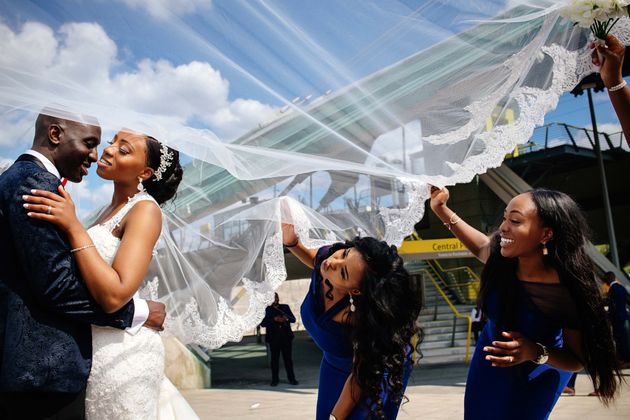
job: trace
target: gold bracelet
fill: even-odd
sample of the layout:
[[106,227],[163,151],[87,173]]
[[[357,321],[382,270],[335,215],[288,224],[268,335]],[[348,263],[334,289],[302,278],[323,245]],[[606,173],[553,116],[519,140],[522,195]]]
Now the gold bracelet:
[[76,248],[70,250],[71,253],[74,253],[88,248],[95,247],[95,245],[93,244],[90,244]]
[[457,224],[462,219],[455,213],[453,213],[449,219],[449,221],[443,223],[446,228],[450,231],[452,227],[453,226]]

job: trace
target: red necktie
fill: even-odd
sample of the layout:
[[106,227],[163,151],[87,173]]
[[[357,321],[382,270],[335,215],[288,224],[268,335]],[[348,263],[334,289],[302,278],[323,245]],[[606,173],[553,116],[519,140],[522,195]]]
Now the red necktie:
[[67,183],[67,179],[64,177],[61,178],[61,183],[64,188],[65,188],[65,187]]

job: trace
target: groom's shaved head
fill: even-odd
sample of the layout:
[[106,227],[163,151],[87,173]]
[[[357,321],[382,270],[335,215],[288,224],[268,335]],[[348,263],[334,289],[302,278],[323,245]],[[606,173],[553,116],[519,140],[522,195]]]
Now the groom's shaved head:
[[35,134],[33,142],[33,149],[43,154],[53,163],[62,176],[73,182],[79,182],[86,175],[91,164],[97,160],[97,148],[100,143],[101,130],[97,120],[91,117],[51,108],[46,108],[39,114],[35,124]]
[[50,135],[49,130],[51,126],[58,126],[62,131],[87,125],[99,127],[99,123],[97,119],[90,116],[73,113],[58,109],[48,107],[43,109],[36,119],[33,146],[38,147],[50,148],[55,146],[50,144]]

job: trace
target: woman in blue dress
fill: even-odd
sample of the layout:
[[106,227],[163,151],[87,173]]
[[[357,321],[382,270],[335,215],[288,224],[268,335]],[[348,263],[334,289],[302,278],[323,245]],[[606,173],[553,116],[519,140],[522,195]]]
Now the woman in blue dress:
[[585,248],[587,240],[585,219],[576,203],[564,193],[543,189],[536,189],[513,198],[507,206],[499,230],[489,238],[466,223],[447,207],[449,191],[433,187],[431,201],[432,210],[485,266],[482,274],[479,299],[488,320],[477,343],[466,382],[465,419],[521,419],[534,420],[547,419],[573,372],[586,369],[604,404],[611,402],[617,393],[620,377],[615,362],[614,348],[601,294],[594,275],[594,268]]
[[297,237],[292,225],[283,225],[283,241],[290,251],[306,265],[313,269],[310,288],[301,307],[302,322],[323,353],[320,369],[316,420],[363,419],[396,419],[412,367],[412,338],[417,335],[420,343],[421,332],[418,322],[422,301],[422,292],[419,282],[406,271],[395,247],[373,238],[356,238],[351,241],[315,249],[306,248]]

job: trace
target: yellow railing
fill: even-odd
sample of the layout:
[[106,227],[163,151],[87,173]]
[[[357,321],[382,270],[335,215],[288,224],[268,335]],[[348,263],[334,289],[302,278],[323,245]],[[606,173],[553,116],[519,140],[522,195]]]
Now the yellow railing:
[[466,273],[471,280],[463,282],[455,282],[451,283],[443,280],[444,286],[449,289],[459,288],[461,292],[462,287],[467,289],[466,292],[466,298],[470,300],[476,300],[479,290],[480,280],[477,274],[468,266],[462,266],[449,268],[445,268],[440,264],[438,260],[433,260],[429,265],[433,264],[437,267],[439,271],[446,273],[457,273],[462,272]]
[[417,353],[416,349],[418,342],[418,338],[417,334],[413,334],[415,335],[412,338],[412,347],[413,351],[412,356],[413,365],[415,365],[417,361]]
[[462,266],[450,268],[445,268],[440,264],[438,260],[433,260],[433,261],[441,271],[445,272],[456,271],[465,271],[473,278],[477,281],[481,281],[480,280],[476,273],[468,266]]
[[[454,314],[458,318],[467,320],[467,337],[466,344],[465,363],[468,364],[469,362],[469,357],[471,337],[472,325],[472,321],[469,315],[461,315],[457,309],[453,304],[449,298],[437,282],[432,274],[427,270],[427,269],[423,268],[418,271],[426,272],[427,276],[432,282],[436,289],[440,294],[444,300],[448,305]],[[415,361],[415,352],[414,354],[414,363]]]

